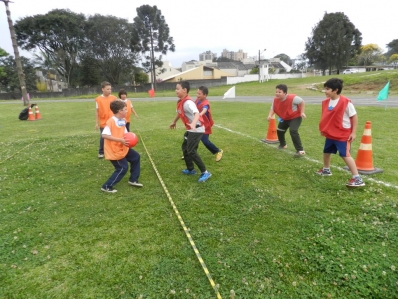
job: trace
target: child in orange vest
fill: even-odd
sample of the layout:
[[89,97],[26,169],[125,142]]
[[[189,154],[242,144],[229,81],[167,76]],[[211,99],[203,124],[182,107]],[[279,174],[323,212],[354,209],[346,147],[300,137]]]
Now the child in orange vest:
[[348,187],[361,187],[366,185],[360,176],[359,176],[355,161],[350,154],[351,144],[356,138],[356,133],[358,121],[358,117],[353,104],[349,99],[341,95],[343,84],[343,80],[336,78],[332,78],[324,83],[325,94],[327,97],[322,103],[322,116],[319,124],[319,128],[321,135],[326,137],[323,153],[324,166],[316,173],[323,176],[331,176],[332,174],[330,170],[331,154],[336,154],[339,150],[339,154],[347,165],[353,176],[346,185]]
[[119,98],[120,99],[126,103],[127,110],[126,121],[126,128],[129,133],[130,131],[130,118],[132,113],[134,113],[135,117],[138,118],[138,116],[132,104],[131,100],[127,99],[127,92],[123,89],[121,89],[118,94]]
[[188,175],[192,175],[196,174],[196,170],[194,168],[194,163],[196,164],[201,172],[198,182],[204,182],[211,177],[211,173],[207,171],[206,167],[201,158],[197,152],[198,145],[205,131],[205,128],[203,124],[203,119],[199,112],[197,107],[188,94],[190,89],[190,85],[188,81],[182,81],[176,84],[176,93],[179,99],[177,103],[177,113],[173,121],[168,128],[172,129],[176,129],[176,123],[180,117],[187,130],[184,135],[184,140],[182,146],[183,154],[185,158],[186,168],[181,172]]
[[285,137],[285,134],[288,128],[290,133],[293,144],[296,150],[295,156],[302,156],[306,154],[303,148],[298,130],[301,124],[303,118],[306,119],[305,110],[305,103],[303,99],[299,97],[294,94],[287,94],[287,86],[284,84],[280,84],[276,86],[276,95],[273,101],[268,117],[268,122],[276,112],[280,119],[277,130],[277,134],[280,144],[278,147],[279,149],[283,149],[287,148]]
[[114,172],[102,186],[101,190],[108,193],[115,193],[118,191],[112,188],[124,177],[128,170],[128,163],[130,163],[130,177],[128,183],[133,186],[138,187],[144,186],[138,182],[140,174],[140,154],[134,150],[127,147],[128,143],[123,137],[127,131],[125,126],[126,122],[125,118],[127,113],[127,109],[126,105],[123,101],[117,100],[110,103],[110,108],[114,115],[107,121],[102,133],[102,137],[104,138],[104,149],[105,159],[109,160],[115,168]]
[[104,140],[102,137],[102,131],[105,126],[106,122],[113,114],[110,108],[110,103],[118,98],[114,97],[116,96],[111,95],[112,88],[109,82],[104,81],[101,84],[103,94],[95,99],[96,103],[96,123],[95,128],[96,130],[100,129],[100,143],[98,153],[98,158],[100,159],[104,158]]
[[205,127],[205,132],[201,139],[202,142],[205,146],[212,154],[216,155],[216,162],[219,162],[221,159],[223,154],[223,150],[214,145],[209,139],[209,135],[212,134],[212,127],[214,123],[211,112],[210,108],[210,104],[207,98],[208,92],[208,88],[204,86],[200,86],[197,91],[197,98],[195,102],[197,106],[199,111],[203,118]]

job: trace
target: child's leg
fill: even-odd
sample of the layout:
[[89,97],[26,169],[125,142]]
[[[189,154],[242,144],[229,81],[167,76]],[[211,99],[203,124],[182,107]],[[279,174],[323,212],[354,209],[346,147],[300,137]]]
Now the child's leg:
[[197,165],[201,172],[205,172],[206,168],[197,151],[199,143],[203,134],[204,133],[200,133],[186,132],[186,135],[184,135],[186,143],[184,153],[186,165],[188,170],[192,170],[194,167],[193,162]]
[[134,150],[130,148],[125,158],[130,164],[130,176],[129,181],[132,182],[138,182],[138,181],[140,174],[140,154]]
[[302,121],[302,117],[298,117],[289,121],[289,125],[290,129],[289,128],[291,138],[293,143],[296,150],[297,151],[303,151],[303,148],[298,130],[300,126]]
[[354,176],[358,176],[359,174],[357,169],[356,164],[353,158],[351,156],[349,157],[342,157],[352,174]]
[[128,169],[128,163],[126,159],[124,158],[125,159],[117,160],[110,160],[110,161],[113,165],[115,167],[115,171],[103,185],[102,188],[106,189],[111,188],[115,185],[123,178],[126,173]]
[[102,133],[104,128],[100,128],[100,138],[99,149],[98,154],[100,155],[104,155],[104,139],[102,137]]
[[213,154],[215,154],[219,152],[220,151],[209,139],[209,134],[203,134],[203,135],[201,139],[202,142],[209,151]]
[[286,130],[287,130],[289,126],[288,121],[283,121],[278,123],[277,133],[278,139],[280,143],[280,146],[285,146],[286,144],[285,136]]
[[324,163],[323,167],[326,168],[330,168],[331,157],[331,153],[324,153],[323,156],[323,163]]
[[130,132],[130,122],[126,122],[126,125],[125,126],[128,132]]

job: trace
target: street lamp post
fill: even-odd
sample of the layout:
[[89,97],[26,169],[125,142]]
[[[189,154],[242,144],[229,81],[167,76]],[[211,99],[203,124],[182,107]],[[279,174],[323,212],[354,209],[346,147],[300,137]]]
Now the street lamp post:
[[259,83],[261,83],[261,74],[260,70],[261,64],[261,60],[260,55],[267,50],[265,49],[260,53],[261,50],[258,51],[258,56],[259,60],[258,69],[259,79]]

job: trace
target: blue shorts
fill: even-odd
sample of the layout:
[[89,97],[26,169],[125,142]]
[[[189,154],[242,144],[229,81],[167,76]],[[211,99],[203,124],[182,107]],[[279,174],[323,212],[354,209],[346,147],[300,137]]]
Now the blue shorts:
[[331,139],[326,138],[325,143],[324,149],[324,153],[336,154],[338,150],[340,156],[343,157],[351,157],[350,153],[351,147],[351,142],[347,141],[339,141]]

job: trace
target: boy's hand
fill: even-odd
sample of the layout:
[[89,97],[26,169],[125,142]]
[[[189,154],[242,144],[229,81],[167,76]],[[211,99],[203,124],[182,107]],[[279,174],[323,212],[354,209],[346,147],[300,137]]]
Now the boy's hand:
[[128,141],[124,139],[121,139],[119,140],[123,145],[128,147],[129,143]]
[[305,113],[301,113],[301,117],[305,119],[306,118],[306,114]]
[[348,139],[348,141],[352,141],[351,142],[355,141],[356,138],[356,134],[355,133],[351,133]]
[[189,127],[190,125],[191,130],[196,130],[196,125],[193,125],[193,123],[188,123]]
[[95,130],[98,130],[99,127],[97,123],[95,126]]
[[170,124],[169,127],[171,129],[175,129],[176,127],[176,122],[175,124],[174,122]]

